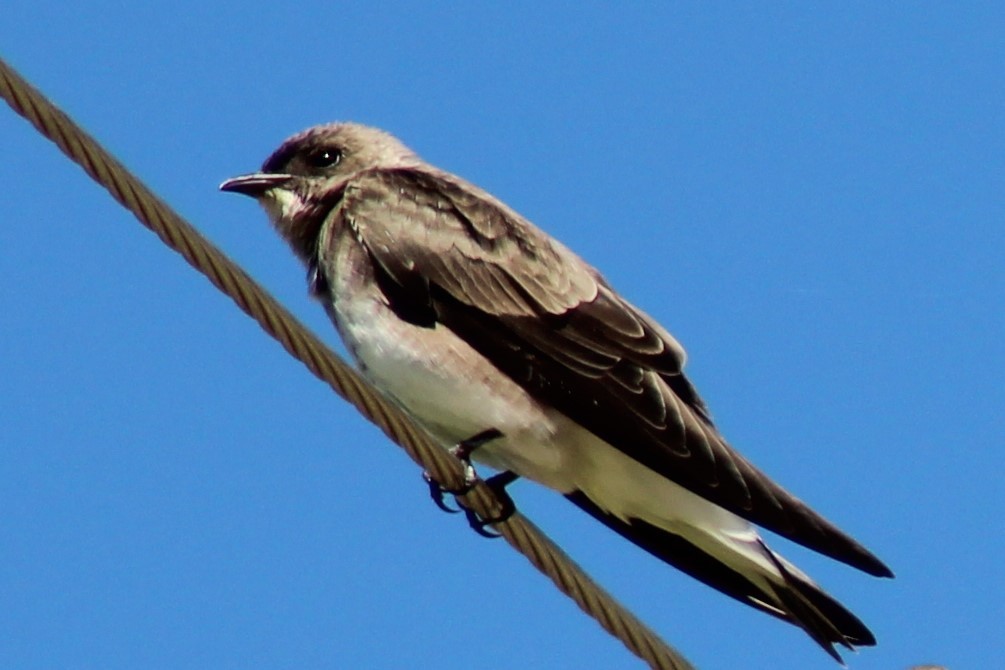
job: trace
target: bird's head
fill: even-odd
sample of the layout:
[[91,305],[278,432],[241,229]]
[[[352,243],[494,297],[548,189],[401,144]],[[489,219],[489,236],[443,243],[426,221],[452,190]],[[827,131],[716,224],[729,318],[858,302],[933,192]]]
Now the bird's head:
[[298,255],[305,260],[313,253],[317,235],[328,214],[339,203],[349,179],[366,170],[405,168],[417,165],[420,161],[413,152],[391,135],[378,129],[351,123],[333,123],[313,127],[290,137],[264,162],[261,171],[228,179],[220,185],[220,190],[239,193],[254,197],[264,207],[277,230],[290,244]]

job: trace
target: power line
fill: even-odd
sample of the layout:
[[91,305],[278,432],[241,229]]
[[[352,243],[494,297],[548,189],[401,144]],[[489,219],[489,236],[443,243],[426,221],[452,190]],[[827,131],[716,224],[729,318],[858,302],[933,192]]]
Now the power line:
[[[445,489],[459,490],[464,482],[462,465],[433,442],[398,409],[384,400],[358,374],[311,333],[257,283],[136,178],[94,140],[0,59],[0,97],[81,167],[142,223],[229,297],[298,360],[398,444]],[[521,514],[514,514],[494,528],[562,591],[641,659],[659,670],[688,670],[693,666],[591,579],[563,551]],[[462,498],[464,503],[483,518],[495,518],[503,507],[490,488],[480,483]]]

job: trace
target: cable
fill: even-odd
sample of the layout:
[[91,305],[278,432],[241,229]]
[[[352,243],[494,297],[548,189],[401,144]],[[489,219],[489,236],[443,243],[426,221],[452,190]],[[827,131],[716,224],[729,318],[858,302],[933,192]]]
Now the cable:
[[[400,446],[439,483],[448,489],[459,489],[463,482],[462,464],[436,445],[398,409],[384,400],[358,374],[312,334],[258,284],[155,195],[79,127],[0,59],[0,97],[82,168],[149,229],[230,298],[291,354]],[[558,547],[522,515],[515,514],[506,521],[495,525],[495,529],[563,592],[641,659],[659,670],[686,670],[693,666],[602,589]],[[489,487],[479,483],[462,501],[483,518],[493,518],[503,507]]]

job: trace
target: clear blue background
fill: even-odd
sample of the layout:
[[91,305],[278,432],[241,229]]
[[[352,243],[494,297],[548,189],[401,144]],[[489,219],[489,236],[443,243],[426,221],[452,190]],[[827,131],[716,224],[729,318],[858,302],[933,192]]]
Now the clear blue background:
[[[387,128],[430,160],[489,189],[601,268],[615,285],[674,332],[690,351],[689,370],[731,442],[780,482],[874,549],[898,573],[895,581],[874,579],[774,538],[776,545],[872,626],[881,644],[848,657],[853,669],[887,669],[934,661],[957,669],[1005,667],[1002,491],[1005,334],[1005,12],[999,3],[880,3],[675,5],[577,4],[542,10],[537,4],[232,3],[227,9],[200,2],[78,3],[6,0],[0,25],[1,53],[313,328],[334,343],[334,331],[305,291],[304,273],[251,201],[215,190],[224,178],[255,169],[284,137],[314,123],[347,118]],[[415,466],[14,114],[0,109],[0,279],[0,666],[7,668],[539,668],[634,667],[635,659],[500,541],[483,540],[430,504]],[[697,584],[624,542],[551,493],[524,482],[512,489],[519,505],[600,581],[701,668],[836,668],[803,634]]]

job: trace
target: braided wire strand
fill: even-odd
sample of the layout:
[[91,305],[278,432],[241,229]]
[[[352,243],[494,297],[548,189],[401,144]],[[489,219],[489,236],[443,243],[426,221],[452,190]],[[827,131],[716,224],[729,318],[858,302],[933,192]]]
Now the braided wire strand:
[[[294,357],[400,446],[445,489],[459,489],[464,482],[463,466],[410,421],[399,409],[386,401],[364,380],[241,269],[154,194],[75,123],[0,59],[0,94],[8,104],[105,189],[110,195],[233,301]],[[524,516],[517,513],[494,527],[512,547],[523,554],[531,564],[552,580],[556,587],[652,668],[663,670],[691,670],[689,662],[598,585],[556,545]],[[490,488],[480,482],[461,500],[483,518],[494,518],[503,507]]]

